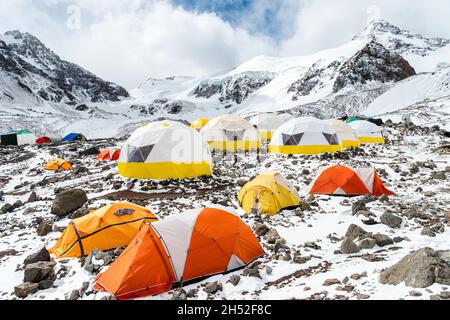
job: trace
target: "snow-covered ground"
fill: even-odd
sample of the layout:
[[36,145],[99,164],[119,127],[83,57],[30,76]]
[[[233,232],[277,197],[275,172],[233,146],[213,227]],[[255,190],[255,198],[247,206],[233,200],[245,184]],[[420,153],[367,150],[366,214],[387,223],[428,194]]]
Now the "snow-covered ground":
[[[432,238],[421,234],[422,227],[445,221],[445,216],[450,207],[450,156],[434,148],[450,143],[448,139],[434,131],[416,128],[412,131],[396,125],[384,128],[389,141],[387,145],[363,146],[363,153],[348,153],[350,159],[326,159],[320,156],[292,156],[261,155],[261,163],[257,163],[255,154],[240,155],[238,166],[234,167],[231,159],[215,162],[215,177],[205,180],[180,181],[161,184],[149,181],[138,181],[130,190],[151,195],[167,192],[177,195],[174,199],[158,198],[136,202],[147,207],[160,217],[183,213],[187,209],[207,206],[218,203],[236,208],[246,223],[253,228],[258,221],[276,229],[285,240],[293,257],[296,250],[300,256],[312,258],[303,264],[283,260],[284,253],[275,260],[272,246],[264,238],[260,238],[267,255],[259,260],[261,278],[243,276],[242,270],[225,275],[217,275],[184,288],[188,293],[190,289],[197,290],[192,299],[205,299],[209,297],[202,286],[208,282],[221,281],[223,290],[211,296],[215,299],[307,299],[311,298],[348,299],[423,299],[446,290],[444,286],[436,284],[425,289],[414,289],[422,293],[421,298],[409,295],[411,289],[402,284],[396,286],[380,284],[378,278],[381,270],[398,262],[402,257],[419,248],[450,249],[450,228]],[[69,218],[57,218],[49,213],[56,188],[82,188],[89,196],[88,208],[96,208],[112,202],[103,196],[119,190],[127,190],[130,180],[119,177],[115,163],[97,163],[93,157],[79,157],[76,152],[95,144],[100,146],[117,145],[117,141],[105,140],[43,147],[31,146],[2,150],[0,166],[0,189],[5,193],[2,203],[14,203],[20,199],[24,204],[13,212],[0,215],[0,294],[0,299],[14,299],[13,288],[23,281],[22,261],[43,246],[50,248],[62,233],[58,230],[41,237],[36,234],[37,218],[47,219],[60,228],[71,222]],[[364,217],[353,216],[351,204],[362,198],[319,196],[309,200],[305,194],[303,200],[311,205],[311,210],[286,210],[272,218],[245,216],[236,199],[241,181],[246,181],[267,168],[279,171],[299,189],[303,189],[314,176],[318,168],[331,163],[338,163],[356,166],[371,165],[380,170],[381,177],[387,187],[397,193],[389,202],[375,201],[367,205],[377,221],[386,210],[391,210],[404,219],[400,229],[392,229],[383,224],[367,225],[363,223]],[[84,270],[78,259],[59,260],[55,270],[58,276],[52,288],[39,291],[25,299],[65,299],[67,294],[82,287],[84,282],[89,282],[89,289],[80,299],[100,299],[108,295],[92,291],[95,275]],[[381,248],[377,246],[352,255],[336,254],[342,239],[350,224],[356,224],[368,232],[385,234],[392,238],[403,237],[404,241]],[[56,154],[88,169],[90,173],[56,173],[43,171],[42,165]],[[347,277],[352,290],[339,292],[337,285],[323,286],[325,280],[335,278],[342,281]],[[421,212],[421,218],[407,219],[406,214],[411,208]],[[32,189],[41,199],[36,202],[26,203]],[[169,292],[144,299],[170,299],[173,292]],[[227,282],[233,274],[242,278],[237,286]],[[440,180],[430,175],[437,172],[446,172],[447,179]],[[425,166],[419,165],[418,173],[410,169],[418,162],[429,164]],[[364,273],[368,274],[355,281],[350,275]],[[205,194],[195,195],[195,190],[212,189]],[[305,274],[281,279],[302,270]],[[142,191],[142,185],[152,185],[150,190]],[[8,250],[16,250],[9,254],[1,255]]]

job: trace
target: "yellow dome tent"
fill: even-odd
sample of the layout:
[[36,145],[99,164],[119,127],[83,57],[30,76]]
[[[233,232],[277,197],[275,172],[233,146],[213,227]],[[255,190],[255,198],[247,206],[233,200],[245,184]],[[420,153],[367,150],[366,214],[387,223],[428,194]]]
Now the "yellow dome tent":
[[243,209],[248,213],[255,209],[260,214],[266,214],[273,216],[285,208],[294,207],[300,205],[300,197],[295,187],[286,180],[281,174],[271,171],[267,171],[258,176],[243,187],[238,195],[238,199],[240,202]]
[[200,131],[209,121],[208,119],[204,118],[199,118],[191,124],[191,128],[196,129],[198,131]]
[[343,149],[346,149],[351,147],[358,148],[362,145],[361,144],[357,135],[355,131],[351,126],[340,120],[330,119],[325,121],[335,129],[340,142]]
[[49,161],[45,164],[44,169],[54,171],[60,171],[58,170],[65,171],[72,170],[72,165],[67,161],[63,159],[59,158],[56,158]]
[[122,202],[103,207],[79,218],[73,220],[65,230],[55,245],[48,251],[58,258],[82,257],[87,255],[94,249],[103,250],[109,250],[128,245],[133,238],[137,235],[143,223],[157,221],[157,217],[147,209],[127,202]]

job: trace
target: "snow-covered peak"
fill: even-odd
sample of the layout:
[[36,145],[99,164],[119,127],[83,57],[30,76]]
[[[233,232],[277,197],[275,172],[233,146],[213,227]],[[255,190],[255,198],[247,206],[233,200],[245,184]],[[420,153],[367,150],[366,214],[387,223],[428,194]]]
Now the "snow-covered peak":
[[384,20],[374,20],[360,33],[353,40],[358,40],[365,39],[365,40],[378,42],[388,49],[394,51],[399,54],[408,55],[418,55],[423,57],[428,55],[433,52],[450,44],[450,40],[441,38],[427,38],[419,34],[415,34],[407,30],[398,27]]

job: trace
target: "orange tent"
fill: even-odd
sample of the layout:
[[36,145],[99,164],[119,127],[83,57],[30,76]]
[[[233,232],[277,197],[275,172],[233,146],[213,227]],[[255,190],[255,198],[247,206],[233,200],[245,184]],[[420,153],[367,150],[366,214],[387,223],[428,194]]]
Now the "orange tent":
[[96,160],[101,161],[116,161],[119,159],[120,155],[121,149],[117,149],[107,148],[100,152],[96,159]]
[[250,228],[233,212],[225,208],[204,208],[190,211],[180,215],[170,217],[164,220],[145,225],[136,237],[114,263],[103,273],[97,276],[96,289],[108,292],[122,300],[157,294],[167,291],[176,286],[185,282],[241,268],[264,255],[264,251]]
[[86,215],[73,220],[65,230],[55,245],[48,251],[58,258],[81,257],[88,255],[93,249],[104,250],[109,250],[128,245],[133,238],[137,235],[144,222],[150,222],[158,220],[149,210],[143,207],[125,202],[105,206]]
[[375,169],[370,167],[353,169],[342,165],[334,165],[328,167],[322,168],[307,190],[307,193],[312,194],[341,195],[346,195],[350,196],[357,195],[371,194],[375,196],[390,195],[396,195],[384,186]]

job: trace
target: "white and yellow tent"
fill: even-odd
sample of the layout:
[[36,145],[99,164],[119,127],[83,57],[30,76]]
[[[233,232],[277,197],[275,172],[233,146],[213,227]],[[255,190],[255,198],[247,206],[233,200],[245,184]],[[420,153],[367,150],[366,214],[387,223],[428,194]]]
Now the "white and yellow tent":
[[354,129],[348,124],[340,120],[332,119],[328,120],[325,121],[336,130],[337,134],[338,137],[342,147],[344,149],[351,148],[349,147],[359,148],[361,144],[357,135]]
[[201,130],[204,140],[208,142],[211,149],[223,151],[241,151],[258,150],[260,147],[260,139],[257,131],[250,122],[236,115],[223,115],[212,120]]
[[363,120],[354,121],[349,123],[349,124],[355,131],[359,139],[361,144],[384,144],[385,142],[382,133],[382,128],[371,122]]
[[199,133],[186,126],[172,125],[167,126],[158,124],[140,128],[123,144],[120,157],[118,161],[119,174],[125,177],[131,178],[150,179],[160,180],[165,179],[176,179],[191,178],[206,175],[211,175],[212,171],[212,159],[208,146],[204,141]]
[[284,119],[280,118],[275,114],[271,113],[267,113],[263,114],[259,114],[250,119],[250,123],[258,130],[259,137],[263,140],[271,140],[272,136],[276,129],[277,129],[284,123]]
[[285,208],[294,207],[300,205],[300,197],[295,187],[291,184],[279,173],[271,171],[267,171],[259,175],[243,187],[238,195],[238,199],[245,212],[250,213],[253,209],[260,214],[267,214],[273,216]]
[[302,118],[296,118],[289,121],[276,130],[269,146],[268,150],[270,153],[285,154],[318,154],[327,152],[331,153],[343,150],[338,137],[336,130],[324,121],[311,117],[304,117]]

